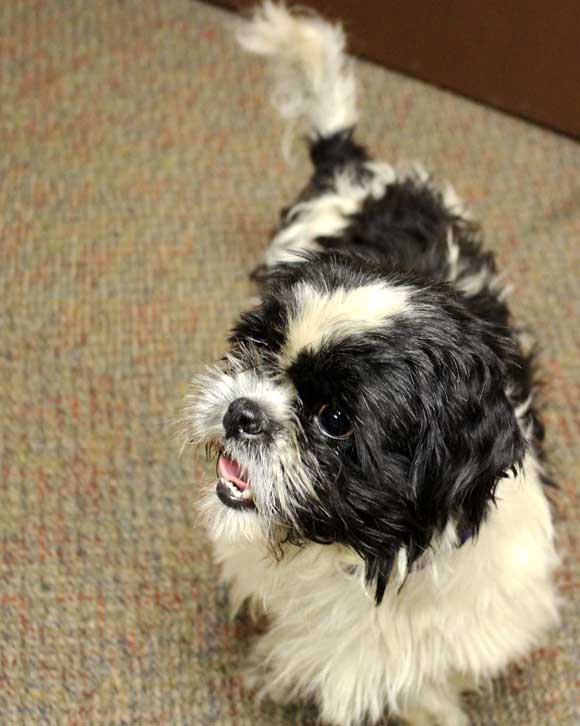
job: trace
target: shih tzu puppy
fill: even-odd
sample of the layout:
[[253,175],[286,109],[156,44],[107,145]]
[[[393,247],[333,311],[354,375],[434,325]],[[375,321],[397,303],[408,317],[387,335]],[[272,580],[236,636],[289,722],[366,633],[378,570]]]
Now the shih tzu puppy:
[[527,653],[557,620],[554,535],[540,464],[542,428],[535,408],[531,361],[512,326],[492,254],[482,251],[477,230],[451,188],[437,188],[423,171],[375,162],[352,135],[357,119],[355,81],[341,28],[308,14],[298,15],[267,1],[240,30],[240,42],[245,49],[269,60],[275,76],[274,102],[283,117],[306,125],[313,175],[295,203],[283,211],[260,272],[260,301],[235,324],[224,359],[196,380],[187,414],[188,437],[217,453],[217,482],[203,485],[202,508],[235,609],[247,600],[267,613],[271,627],[256,645],[256,683],[276,701],[304,697],[316,701],[323,721],[340,726],[374,723],[389,714],[418,725],[461,726],[469,722],[460,704],[460,692],[494,677],[511,660]]

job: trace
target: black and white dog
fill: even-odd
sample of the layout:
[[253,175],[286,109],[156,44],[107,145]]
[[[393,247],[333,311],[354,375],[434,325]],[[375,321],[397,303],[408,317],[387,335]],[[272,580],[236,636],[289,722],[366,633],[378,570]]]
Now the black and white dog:
[[469,723],[460,705],[460,690],[485,682],[513,659],[525,654],[557,619],[553,529],[539,461],[542,430],[534,405],[531,363],[512,327],[492,255],[481,250],[477,231],[450,187],[439,191],[421,169],[403,170],[373,160],[352,136],[357,117],[354,71],[345,55],[342,29],[310,15],[297,15],[267,1],[239,33],[243,48],[269,59],[275,72],[275,104],[284,117],[307,124],[314,173],[298,201],[286,210],[266,253],[259,304],[240,318],[231,335],[231,348],[220,363],[197,379],[187,415],[188,436],[218,453],[218,479],[203,490],[202,506],[236,609],[247,599],[270,615],[271,627],[258,643],[256,654],[262,691],[280,700],[303,696],[317,701],[323,721],[345,726],[377,721],[387,712],[416,725],[460,726]]

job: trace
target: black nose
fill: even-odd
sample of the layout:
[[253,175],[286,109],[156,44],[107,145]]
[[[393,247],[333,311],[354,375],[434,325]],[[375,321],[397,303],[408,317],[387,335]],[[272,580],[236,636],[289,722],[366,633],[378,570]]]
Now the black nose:
[[268,420],[265,414],[257,403],[247,398],[238,398],[230,404],[223,418],[223,423],[226,433],[226,438],[237,438],[244,435],[256,436],[265,433],[268,427]]

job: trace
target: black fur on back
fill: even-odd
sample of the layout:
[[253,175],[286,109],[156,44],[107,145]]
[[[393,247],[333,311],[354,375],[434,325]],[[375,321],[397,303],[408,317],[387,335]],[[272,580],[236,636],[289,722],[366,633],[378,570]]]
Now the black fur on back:
[[329,136],[320,136],[309,142],[310,157],[315,169],[315,175],[320,177],[333,172],[338,168],[347,164],[358,164],[368,159],[368,154],[364,148],[353,140],[353,129],[349,128]]

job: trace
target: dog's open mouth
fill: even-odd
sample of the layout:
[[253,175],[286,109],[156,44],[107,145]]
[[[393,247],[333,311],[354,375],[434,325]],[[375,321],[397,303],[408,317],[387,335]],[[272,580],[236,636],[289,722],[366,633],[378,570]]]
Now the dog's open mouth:
[[241,465],[236,461],[221,454],[218,460],[217,467],[218,481],[216,487],[216,493],[222,503],[231,508],[236,509],[256,509],[250,484],[243,478],[244,474]]

